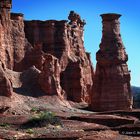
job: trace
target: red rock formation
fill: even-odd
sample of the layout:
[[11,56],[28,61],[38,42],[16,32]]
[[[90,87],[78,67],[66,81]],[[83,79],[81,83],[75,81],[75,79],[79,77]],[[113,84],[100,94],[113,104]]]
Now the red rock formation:
[[[25,30],[26,36],[31,44],[36,48],[37,48],[36,44],[42,44],[42,52],[50,54],[54,56],[58,59],[60,66],[60,82],[61,86],[66,93],[67,96],[69,100],[71,100],[79,102],[83,101],[87,101],[89,100],[89,96],[91,93],[91,91],[93,83],[93,70],[89,54],[85,52],[83,38],[83,28],[85,24],[85,22],[81,20],[80,16],[72,11],[71,12],[69,16],[70,21],[68,24],[68,22],[64,20],[60,21],[53,20],[45,21],[25,21]],[[34,57],[36,56],[35,54]]]
[[12,68],[13,59],[12,56],[13,52],[11,44],[10,35],[10,24],[11,26],[10,17],[10,13],[11,5],[12,5],[10,0],[5,0],[7,1],[1,1],[0,4],[0,10],[1,8],[0,17],[0,43],[1,43],[0,47],[1,45],[0,50],[0,56],[2,63],[6,65],[8,68]]
[[11,13],[11,25],[10,34],[11,44],[13,51],[13,65],[12,69],[15,71],[22,71],[24,70],[24,66],[23,66],[22,62],[24,58],[26,53],[31,47],[30,43],[29,43],[25,37],[24,29],[23,14],[17,13]]
[[64,68],[66,67],[68,62],[67,63],[69,48],[65,46],[67,46],[68,39],[66,35],[67,29],[67,21],[64,20],[60,21],[53,20],[50,20],[46,21],[25,21],[25,30],[26,36],[33,47],[37,48],[36,44],[37,45],[40,44],[43,51],[43,52],[48,53],[54,56],[59,59],[59,60],[61,64],[62,69],[66,69]]
[[85,21],[81,20],[80,16],[72,11],[71,10],[69,17],[68,17],[70,21],[69,23],[69,27],[67,31],[68,43],[70,50],[69,54],[68,61],[69,62],[65,70],[65,71],[62,72],[61,77],[61,82],[63,86],[62,86],[66,92],[69,100],[72,100],[77,102],[84,101],[89,101],[89,95],[91,94],[91,90],[93,83],[93,71],[92,64],[90,60],[90,54],[85,52],[84,45],[83,37],[83,33],[84,29],[83,28],[85,24]]
[[0,12],[0,96],[2,96],[11,97],[12,93],[12,87],[11,83],[7,77],[6,72],[5,74],[6,69],[5,65],[8,59],[9,59],[10,62],[11,55],[7,54],[9,53],[7,52],[11,50],[11,45],[8,49],[6,45],[6,44],[9,45],[8,43],[9,43],[6,39],[6,35],[8,38],[9,34],[9,31],[5,28],[7,28],[10,22],[10,14],[11,2],[10,0],[7,0],[0,2],[0,7],[1,11]]
[[13,91],[12,86],[12,84],[8,78],[5,72],[6,70],[4,67],[4,66],[1,62],[0,60],[0,96],[12,97],[11,96]]
[[0,16],[2,20],[2,22],[5,26],[6,22],[7,24],[10,19],[10,12],[12,5],[12,0],[4,0],[0,2],[0,6],[1,10],[0,13],[1,11],[1,16]]
[[125,51],[124,45],[123,45],[120,33],[120,28],[119,17],[122,15],[116,14],[103,14],[101,16],[103,20],[103,35],[102,40],[100,45],[100,49],[97,53],[96,56],[97,62],[95,78],[94,87],[94,95],[93,93],[91,108],[94,110],[104,111],[107,110],[113,110],[130,109],[132,106],[132,99],[130,87],[130,72],[128,71],[128,67],[126,63],[128,59],[128,57]]
[[37,69],[42,70],[43,64],[45,60],[44,56],[45,54],[42,50],[42,43],[35,43],[33,48],[32,45],[28,51],[27,50],[25,56],[22,62],[21,61],[21,65],[22,69],[27,70],[28,68],[33,66],[34,65]]
[[10,12],[11,7],[12,5],[11,0],[0,1],[0,6],[1,10],[0,15],[0,47],[0,56],[1,60],[7,68],[17,71],[20,69],[21,70],[23,70],[19,65],[24,57],[27,49],[28,48],[29,50],[30,46],[28,42],[25,37],[24,28],[23,18],[23,14],[11,13]]
[[58,59],[53,56],[49,54],[45,54],[47,55],[44,55],[45,60],[43,64],[43,68],[41,74],[40,72],[39,80],[39,84],[42,90],[48,95],[58,95],[60,98],[61,96],[64,97],[64,94],[63,96],[61,95],[65,93],[64,92],[61,87],[60,84],[60,67],[58,61]]
[[[93,84],[94,72],[90,58],[90,54],[85,51],[84,44],[83,35],[85,22],[78,14],[73,11],[71,11],[68,17],[69,21],[64,20],[58,21],[54,20],[42,21],[37,20],[31,21],[23,21],[23,14],[15,13],[9,13],[12,6],[12,1],[10,0],[0,1],[1,12],[0,10],[0,60],[5,68],[10,72],[5,74],[4,70],[1,67],[1,78],[0,85],[2,90],[1,95],[11,96],[12,90],[10,78],[15,80],[11,80],[15,89],[15,85],[21,88],[31,89],[27,91],[33,93],[33,97],[38,92],[39,96],[42,90],[47,95],[57,95],[64,98],[65,95],[68,100],[79,102],[83,101],[90,102],[91,96],[93,94],[92,101],[92,109],[106,110],[117,109],[127,109],[131,106],[130,83],[130,75],[127,66],[127,55],[125,52],[120,35],[118,19],[120,15],[113,14],[102,15],[103,19],[103,36],[99,51],[97,53],[97,65],[95,81]],[[94,84],[94,95],[92,92],[93,86]],[[36,89],[35,93],[33,89],[34,85]],[[11,76],[12,73],[18,77]],[[36,66],[33,69],[29,69],[34,66]]]

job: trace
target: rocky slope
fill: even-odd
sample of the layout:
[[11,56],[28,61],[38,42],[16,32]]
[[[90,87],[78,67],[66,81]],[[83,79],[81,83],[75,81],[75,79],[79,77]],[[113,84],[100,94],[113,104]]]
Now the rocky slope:
[[[55,116],[50,112],[45,112],[45,110],[40,110],[35,109],[30,111],[30,116],[26,115],[7,115],[1,115],[0,118],[0,138],[3,139],[11,139],[9,140],[16,139],[23,140],[36,139],[45,139],[70,140],[112,140],[121,139],[125,140],[129,139],[134,140],[139,140],[140,132],[139,134],[140,130],[139,120],[140,112],[135,110],[136,111],[125,111],[108,112],[94,113],[83,111],[82,112],[77,110],[65,110],[65,112],[55,109]],[[45,122],[43,122],[42,126],[38,123],[33,122],[35,118],[41,116],[42,113],[43,115],[43,111],[48,115],[49,114],[50,114],[51,120],[47,117]]]

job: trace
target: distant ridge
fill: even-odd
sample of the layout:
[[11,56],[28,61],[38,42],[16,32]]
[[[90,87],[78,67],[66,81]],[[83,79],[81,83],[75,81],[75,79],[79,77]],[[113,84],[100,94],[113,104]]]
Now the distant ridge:
[[131,88],[133,95],[136,94],[140,94],[140,87],[135,86],[131,86]]
[[140,108],[140,87],[132,86],[131,86],[133,97],[133,107],[136,108]]

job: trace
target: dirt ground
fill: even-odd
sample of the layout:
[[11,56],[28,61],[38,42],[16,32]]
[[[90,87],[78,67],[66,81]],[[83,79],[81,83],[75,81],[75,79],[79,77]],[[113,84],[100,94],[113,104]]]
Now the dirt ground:
[[[4,112],[4,113],[0,115],[0,138],[3,140],[18,140],[42,139],[51,140],[139,140],[140,132],[140,110],[123,111],[99,112],[86,111],[84,108],[86,108],[86,104],[82,103],[77,104],[59,99],[57,96],[44,96],[39,98],[29,97],[21,95],[15,95],[12,100],[11,107]],[[16,100],[13,99],[16,98]]]

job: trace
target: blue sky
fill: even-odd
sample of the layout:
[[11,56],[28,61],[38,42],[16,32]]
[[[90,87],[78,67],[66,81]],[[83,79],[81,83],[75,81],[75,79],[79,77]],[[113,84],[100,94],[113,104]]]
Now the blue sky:
[[101,17],[98,15],[105,13],[118,13],[123,15],[120,19],[121,23],[121,31],[122,39],[129,57],[128,65],[130,70],[131,70],[131,84],[136,86],[140,86],[140,31],[140,0],[13,0],[13,7],[12,11],[15,12],[19,12],[24,13],[25,19],[29,20],[33,19],[37,19],[44,20],[53,19],[60,20],[67,19],[69,12],[69,11],[73,10],[81,15],[82,18],[86,20],[87,23],[85,27],[85,31],[84,38],[86,51],[91,52],[92,57],[92,61],[95,69],[96,63],[96,58],[95,60],[96,53],[99,48],[99,44],[101,40],[102,32],[102,28]]

